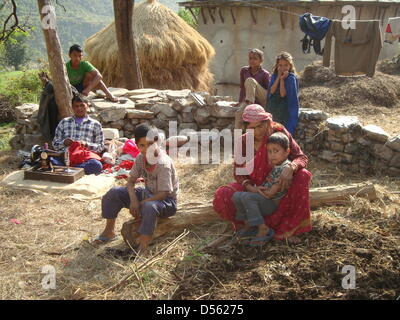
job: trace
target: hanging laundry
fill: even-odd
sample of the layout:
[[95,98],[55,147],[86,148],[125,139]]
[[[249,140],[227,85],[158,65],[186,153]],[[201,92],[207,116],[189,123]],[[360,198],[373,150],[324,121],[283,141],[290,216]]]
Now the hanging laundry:
[[397,41],[400,41],[400,17],[392,17],[394,18],[389,18],[388,24],[387,24],[385,32],[385,42],[392,44],[393,43]]
[[305,33],[305,37],[301,40],[303,53],[309,53],[312,45],[315,53],[319,55],[323,55],[324,49],[321,49],[321,41],[325,36],[329,29],[331,22],[331,20],[327,18],[318,16],[314,16],[310,13],[306,13],[299,17],[299,23],[301,30]]
[[346,76],[360,74],[365,74],[371,77],[374,75],[376,65],[382,45],[381,29],[379,20],[361,21],[356,21],[356,29],[343,29],[341,20],[333,20],[325,39],[325,49],[323,57],[323,64],[326,68],[330,66],[332,37],[335,37],[334,53],[335,61],[335,71],[337,75],[342,75]]

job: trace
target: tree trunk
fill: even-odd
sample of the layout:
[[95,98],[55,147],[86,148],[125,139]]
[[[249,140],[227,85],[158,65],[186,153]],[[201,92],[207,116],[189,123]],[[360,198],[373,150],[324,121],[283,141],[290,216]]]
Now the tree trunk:
[[136,44],[134,40],[133,21],[134,0],[113,0],[115,21],[115,26],[118,45],[119,62],[123,80],[125,84],[125,88],[130,90],[143,88],[143,84],[141,74],[139,61],[136,48]]
[[[221,219],[213,209],[213,207],[210,203],[206,204],[198,203],[187,203],[179,208],[176,215],[166,219],[159,219],[154,235],[154,239],[169,233],[181,232],[183,229],[188,228],[192,225],[221,221]],[[372,183],[358,183],[360,184],[342,185],[310,189],[310,204],[311,208],[316,208],[323,205],[331,205],[338,204],[342,205],[350,203],[350,197],[363,197],[372,200],[378,199],[375,188]],[[124,240],[132,244],[137,236],[137,231],[138,223],[134,220],[129,220],[123,224],[121,232]]]
[[50,0],[38,0],[38,4],[42,28],[45,39],[52,82],[54,87],[55,97],[58,108],[59,116],[61,119],[72,115],[71,101],[72,99],[72,93],[65,65],[62,54],[62,50],[56,27],[55,9]]

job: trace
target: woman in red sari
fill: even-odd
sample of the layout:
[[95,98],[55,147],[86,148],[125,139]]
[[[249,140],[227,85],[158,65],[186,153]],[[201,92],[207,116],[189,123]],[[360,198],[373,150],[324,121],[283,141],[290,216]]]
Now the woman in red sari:
[[[277,209],[272,215],[265,217],[265,222],[267,226],[275,231],[275,240],[281,240],[288,239],[288,241],[296,242],[300,241],[296,236],[311,230],[311,226],[309,196],[309,186],[312,176],[310,172],[305,169],[308,163],[308,158],[302,151],[289,132],[281,125],[272,121],[272,115],[266,112],[261,106],[254,104],[246,107],[243,114],[243,120],[247,129],[254,129],[254,163],[253,170],[247,175],[237,175],[236,168],[245,166],[234,163],[234,177],[236,182],[219,187],[216,192],[213,203],[214,209],[222,218],[231,221],[235,230],[240,229],[243,223],[235,219],[236,210],[232,198],[233,194],[238,191],[258,192],[258,188],[264,183],[267,176],[272,169],[271,165],[268,160],[268,155],[266,149],[266,143],[269,136],[275,132],[282,132],[288,136],[290,145],[290,153],[288,158],[292,163],[291,167],[286,168],[282,173],[280,183],[283,189],[289,189],[284,198],[281,200]],[[246,155],[246,133],[242,137],[242,157]]]

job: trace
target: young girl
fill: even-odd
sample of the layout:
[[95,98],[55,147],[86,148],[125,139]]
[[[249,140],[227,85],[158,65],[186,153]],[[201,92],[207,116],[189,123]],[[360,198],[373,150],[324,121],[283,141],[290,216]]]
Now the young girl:
[[263,52],[258,49],[250,49],[248,56],[248,61],[249,65],[241,68],[240,75],[240,91],[239,102],[241,107],[235,117],[235,128],[241,128],[242,124],[242,116],[244,108],[248,105],[256,102],[265,108],[270,76],[269,72],[262,67],[264,56]]
[[298,95],[299,87],[294,64],[292,56],[286,52],[282,52],[277,56],[275,65],[273,69],[273,74],[270,81],[266,111],[273,115],[273,120],[284,125],[289,132],[293,135],[298,123],[299,113],[299,104]]

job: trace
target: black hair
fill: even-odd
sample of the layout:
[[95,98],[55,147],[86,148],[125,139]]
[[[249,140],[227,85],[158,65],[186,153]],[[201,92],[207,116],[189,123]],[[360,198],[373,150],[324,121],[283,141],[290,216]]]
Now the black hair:
[[72,105],[74,102],[82,102],[88,104],[88,101],[86,97],[81,94],[74,94],[72,98],[72,103],[71,101]]
[[158,139],[158,132],[156,128],[147,124],[141,124],[137,126],[134,131],[134,136],[136,143],[142,138],[145,137],[149,136],[153,141],[157,141]]
[[251,54],[252,53],[257,55],[260,59],[262,62],[264,59],[264,55],[263,51],[259,50],[260,49],[252,48],[254,49],[250,49],[248,53],[249,54]]
[[84,52],[83,51],[82,47],[80,45],[76,44],[75,44],[71,46],[69,50],[69,54],[70,54],[74,51],[76,51],[80,53]]
[[285,150],[287,150],[289,147],[289,141],[288,136],[281,132],[275,132],[277,133],[273,133],[268,139],[267,144],[276,144],[280,146]]

